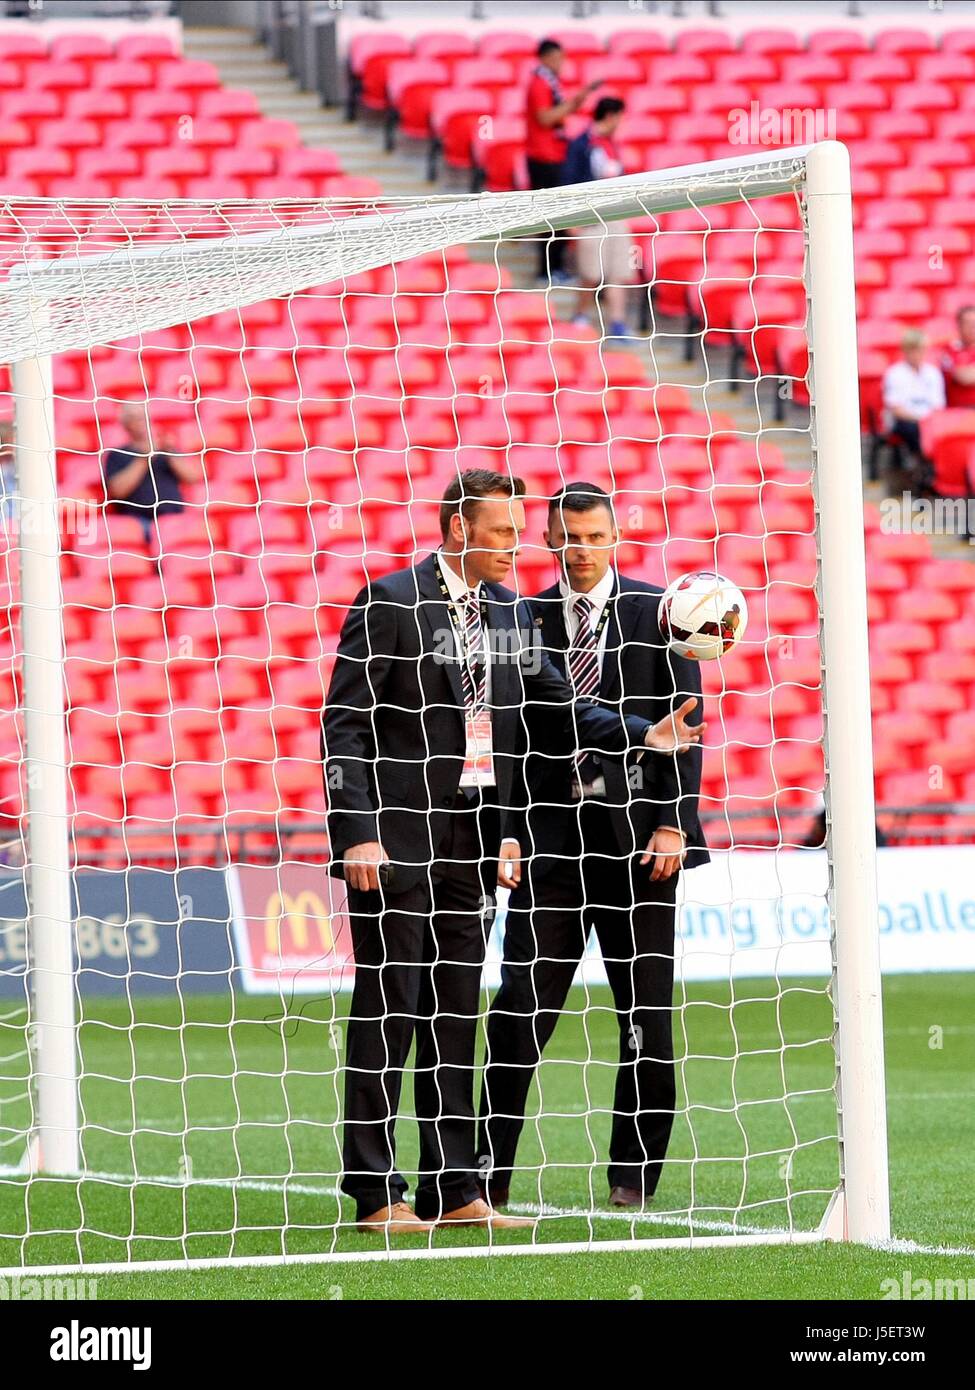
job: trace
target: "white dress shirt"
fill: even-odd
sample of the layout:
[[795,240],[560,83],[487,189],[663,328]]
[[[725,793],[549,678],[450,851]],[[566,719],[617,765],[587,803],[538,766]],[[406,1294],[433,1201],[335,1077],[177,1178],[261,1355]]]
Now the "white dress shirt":
[[944,408],[946,400],[944,378],[940,369],[932,363],[924,362],[917,370],[904,359],[892,364],[883,375],[883,400],[886,410],[887,429],[892,428],[896,418],[890,413],[893,407],[910,412],[913,417],[920,419],[934,411]]

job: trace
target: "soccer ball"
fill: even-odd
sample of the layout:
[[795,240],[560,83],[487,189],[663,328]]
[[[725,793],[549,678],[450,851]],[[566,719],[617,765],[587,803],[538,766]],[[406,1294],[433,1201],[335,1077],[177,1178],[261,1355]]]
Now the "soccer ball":
[[742,639],[747,625],[747,606],[743,595],[735,584],[716,572],[700,571],[684,575],[672,582],[661,597],[658,612],[661,634],[675,653],[683,657],[696,660],[714,660],[727,653]]

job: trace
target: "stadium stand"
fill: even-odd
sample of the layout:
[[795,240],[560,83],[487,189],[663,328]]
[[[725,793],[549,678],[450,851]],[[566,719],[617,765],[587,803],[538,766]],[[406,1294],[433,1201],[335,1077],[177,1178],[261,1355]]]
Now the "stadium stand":
[[[823,787],[812,493],[771,442],[741,437],[734,417],[696,412],[682,387],[652,384],[637,353],[599,351],[596,331],[552,320],[545,295],[515,289],[508,274],[457,251],[354,277],[293,302],[269,302],[87,354],[63,352],[54,365],[62,496],[94,503],[95,527],[65,530],[63,571],[75,853],[82,863],[173,862],[175,832],[194,834],[195,854],[220,857],[225,824],[255,851],[276,844],[279,816],[298,829],[303,856],[323,854],[318,718],[343,612],[362,583],[362,538],[377,542],[390,567],[437,541],[435,508],[387,504],[437,496],[456,467],[506,460],[543,497],[569,473],[615,487],[642,506],[622,559],[659,583],[687,568],[727,565],[752,605],[748,642],[705,672],[719,744],[706,758],[703,808],[721,811],[711,842],[801,841]],[[670,51],[642,31],[615,33],[607,51],[581,34],[572,39],[573,82],[602,71],[631,95],[624,140],[634,169],[727,155],[712,118],[714,91],[761,101],[777,83],[800,84],[837,105],[857,164],[864,362],[878,378],[910,313],[937,343],[972,273],[965,159],[975,152],[968,73],[975,65],[975,31],[959,31],[935,54],[901,30],[879,35],[871,48],[822,31],[804,47],[782,31],[753,31],[736,51],[688,27]],[[375,181],[345,176],[330,151],[305,149],[294,126],[261,117],[252,93],[222,89],[216,70],[148,40],[0,38],[4,192],[69,198],[75,219],[85,198],[378,197]],[[916,806],[975,798],[971,768],[975,747],[975,566],[934,558],[927,536],[884,533],[877,508],[867,508],[878,800]],[[354,108],[385,113],[395,101],[400,132],[437,137],[446,166],[479,170],[489,188],[521,181],[519,115],[499,113],[533,60],[524,34],[486,34],[477,49],[432,33],[414,43],[387,32],[351,46]],[[705,302],[690,299],[704,242],[692,217],[639,229],[660,287],[660,313],[698,317],[746,370],[789,376],[801,401],[807,359],[794,329],[753,331],[750,297],[711,274]],[[182,451],[203,453],[204,481],[185,489],[186,511],[160,519],[160,556],[148,554],[138,522],[107,507],[99,458],[114,441],[118,403],[149,391],[155,424],[175,432]],[[786,201],[761,320],[795,314],[794,295],[775,281],[796,276],[794,207]],[[4,559],[2,684],[13,709],[18,616],[15,571]],[[8,819],[20,815],[19,730],[8,715],[0,751],[0,806]],[[748,273],[757,240],[745,206],[730,224],[715,219],[730,274]],[[941,423],[931,446],[941,478],[958,478],[969,421]],[[905,730],[923,757],[945,764],[945,783],[936,796],[901,771]],[[945,233],[951,276],[915,281],[929,218]],[[530,546],[518,564],[526,592],[550,580],[551,558]],[[945,138],[923,168],[911,161],[916,140],[938,128]],[[505,405],[479,391],[485,376],[509,383]],[[551,408],[556,382],[572,379],[572,401]],[[190,110],[193,139],[173,141],[174,124]],[[201,399],[187,402],[179,383],[196,380]],[[483,112],[497,112],[489,135],[474,128]],[[2,235],[9,248],[19,231],[8,217]],[[107,235],[89,209],[88,233]],[[922,87],[898,85],[915,70]]]
[[[931,33],[903,27],[882,30],[870,39],[845,31],[822,30],[804,41],[787,30],[757,28],[743,35],[738,49],[727,33],[687,26],[670,43],[659,34],[623,28],[606,36],[575,29],[560,34],[569,56],[560,80],[567,96],[598,75],[605,84],[565,129],[570,138],[584,123],[598,96],[619,94],[628,104],[618,138],[630,171],[654,169],[759,149],[757,129],[746,129],[749,139],[729,144],[728,110],[764,112],[834,110],[837,136],[849,146],[854,164],[858,302],[867,370],[863,382],[869,431],[883,441],[875,385],[897,353],[900,331],[907,325],[924,326],[935,354],[953,337],[953,317],[960,304],[975,300],[975,258],[972,253],[975,128],[972,124],[975,28],[948,30],[936,51]],[[534,60],[531,42],[487,34],[476,57],[492,69],[492,81],[477,80],[478,61],[464,62],[470,78],[461,84],[448,66],[426,74],[421,103],[410,102],[401,110],[400,131],[430,141],[430,167],[470,173],[476,188],[525,187],[523,89]],[[734,373],[775,373],[793,382],[801,401],[806,370],[805,344],[789,331],[766,330],[750,351],[742,321],[751,311],[749,296],[729,288],[706,305],[709,334],[725,335],[733,350]],[[375,54],[371,35],[352,40],[351,68],[369,73],[372,108],[386,111],[388,130],[395,127],[403,74],[435,34]],[[975,415],[932,423],[934,487],[946,497],[975,492]],[[684,285],[671,286],[664,312],[688,314],[694,327],[701,328],[700,308]],[[685,261],[703,256],[703,234],[689,225]],[[794,277],[800,266],[801,248],[779,270]],[[778,142],[798,145],[808,138],[804,125]],[[891,339],[869,343],[869,331],[884,324]]]

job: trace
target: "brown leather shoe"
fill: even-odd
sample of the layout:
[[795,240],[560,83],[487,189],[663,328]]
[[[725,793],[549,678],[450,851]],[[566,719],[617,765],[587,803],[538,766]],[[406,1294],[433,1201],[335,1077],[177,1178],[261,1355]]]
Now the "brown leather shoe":
[[479,1198],[468,1204],[445,1214],[437,1220],[437,1226],[451,1228],[478,1227],[496,1230],[534,1228],[535,1218],[510,1216],[498,1213],[485,1201]]
[[496,1209],[508,1205],[510,1198],[510,1191],[508,1187],[498,1185],[492,1180],[487,1183],[479,1180],[478,1185],[481,1196],[490,1206]]
[[367,1217],[357,1221],[356,1228],[359,1232],[395,1235],[413,1235],[430,1233],[434,1228],[433,1223],[421,1221],[407,1204],[401,1201],[381,1208]]
[[652,1198],[645,1196],[640,1190],[622,1186],[611,1187],[609,1201],[611,1206],[620,1209],[637,1209],[642,1210],[651,1206]]

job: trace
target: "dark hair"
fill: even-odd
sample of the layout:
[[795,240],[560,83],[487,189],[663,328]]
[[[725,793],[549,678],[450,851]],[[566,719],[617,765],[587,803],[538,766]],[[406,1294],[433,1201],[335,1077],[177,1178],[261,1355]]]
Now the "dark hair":
[[470,519],[475,515],[479,500],[494,494],[501,494],[511,498],[524,496],[526,491],[524,479],[486,469],[470,469],[460,474],[451,481],[444,493],[440,508],[440,524],[442,537],[446,540],[449,535],[451,517],[459,513],[463,519]]
[[550,523],[553,514],[580,513],[588,511],[597,506],[605,506],[615,525],[615,514],[612,499],[608,493],[598,485],[587,482],[573,482],[566,485],[550,499],[548,506],[548,519]]
[[598,123],[607,117],[625,111],[625,103],[621,98],[613,96],[604,96],[598,101],[593,114],[593,120]]
[[543,38],[537,46],[536,53],[539,58],[543,59],[554,51],[561,50],[562,46],[558,41],[552,38]]
[[975,312],[975,304],[972,303],[964,305],[957,310],[956,319],[960,320],[962,316],[968,313]]

